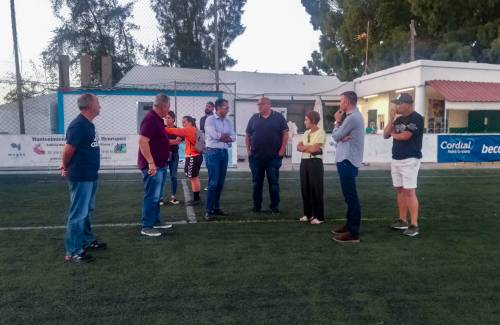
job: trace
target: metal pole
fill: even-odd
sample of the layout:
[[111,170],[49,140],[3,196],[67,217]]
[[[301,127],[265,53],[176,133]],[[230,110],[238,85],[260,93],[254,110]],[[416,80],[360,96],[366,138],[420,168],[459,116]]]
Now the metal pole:
[[366,75],[368,71],[368,54],[369,42],[369,38],[370,30],[369,32],[370,27],[370,23],[368,19],[367,27],[366,44],[365,62],[364,76],[365,75]]
[[18,106],[19,113],[20,133],[25,135],[24,112],[23,105],[22,82],[20,71],[17,36],[16,19],[14,0],[10,0],[11,10],[11,16],[12,30],[14,53],[15,58],[16,76],[16,90]]
[[215,11],[214,16],[214,30],[215,38],[214,36],[215,43],[215,47],[214,51],[215,55],[215,75],[216,91],[219,91],[219,46],[218,25],[218,0],[214,0],[214,7]]
[[174,108],[176,116],[178,115],[177,104],[177,83],[178,82],[174,81]]
[[414,21],[412,18],[410,25],[410,42],[411,46],[410,53],[410,62],[414,61],[415,59],[415,39],[416,33],[415,28]]

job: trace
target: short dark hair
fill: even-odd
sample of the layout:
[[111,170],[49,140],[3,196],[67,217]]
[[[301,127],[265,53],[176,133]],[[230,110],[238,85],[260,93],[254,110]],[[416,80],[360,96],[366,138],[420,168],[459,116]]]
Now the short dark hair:
[[176,118],[176,114],[173,112],[175,111],[169,110],[167,114],[173,119],[175,120]]
[[185,115],[187,116],[183,116],[183,118],[187,120],[188,122],[189,123],[194,127],[196,128],[196,119],[191,116]]
[[220,108],[225,104],[223,103],[228,103],[228,101],[226,99],[220,98],[215,101],[215,108],[218,109],[216,108]]
[[310,111],[305,114],[305,115],[308,119],[316,125],[319,123],[320,119],[320,114],[316,111]]
[[350,104],[355,105],[357,104],[358,97],[356,93],[353,91],[346,91],[341,94],[341,96],[345,96],[348,100]]
[[211,105],[213,108],[215,106],[213,102],[211,101],[209,101],[205,104],[207,105]]

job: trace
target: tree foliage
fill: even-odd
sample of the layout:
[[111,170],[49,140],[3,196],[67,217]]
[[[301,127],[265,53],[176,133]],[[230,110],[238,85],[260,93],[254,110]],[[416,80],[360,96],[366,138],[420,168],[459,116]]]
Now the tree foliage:
[[[148,47],[146,51],[146,58],[150,63],[159,65],[192,68],[214,68],[214,18],[215,10],[213,1],[201,0],[151,0],[151,5],[156,17],[161,35],[152,46]],[[221,69],[235,65],[236,61],[228,55],[227,50],[235,38],[244,32],[244,27],[241,23],[241,17],[246,0],[219,0],[218,11],[219,51],[220,65]]]
[[311,59],[303,69],[304,74],[336,74],[340,79],[347,80],[360,76],[364,70],[364,63],[366,42],[354,39],[356,35],[366,32],[368,20],[370,23],[368,72],[373,72],[410,61],[410,33],[409,26],[411,18],[415,20],[417,33],[415,59],[426,59],[460,61],[474,60],[479,62],[500,63],[500,0],[439,0],[403,0],[399,1],[387,0],[301,0],[304,7],[310,15],[313,28],[322,32],[320,39],[320,52],[312,52]]
[[54,15],[60,20],[60,25],[53,31],[54,35],[48,46],[42,53],[42,59],[46,67],[53,72],[57,71],[58,55],[63,54],[69,55],[71,64],[75,65],[82,54],[89,54],[92,59],[92,83],[99,84],[101,69],[101,56],[112,56],[113,68],[113,81],[117,81],[130,69],[134,66],[142,47],[130,33],[140,27],[131,22],[134,1],[102,0],[51,0]]

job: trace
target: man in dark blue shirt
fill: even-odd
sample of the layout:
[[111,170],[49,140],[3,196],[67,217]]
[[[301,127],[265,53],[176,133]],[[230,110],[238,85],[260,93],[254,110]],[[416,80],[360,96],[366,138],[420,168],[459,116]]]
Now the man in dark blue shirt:
[[253,115],[250,119],[247,126],[245,140],[253,182],[253,212],[261,212],[263,183],[265,174],[267,174],[271,201],[270,208],[272,213],[279,213],[279,173],[288,140],[288,128],[287,123],[283,115],[271,109],[271,101],[266,97],[261,97],[258,102],[259,113]]
[[98,185],[98,172],[100,165],[100,158],[99,139],[92,121],[100,113],[100,106],[97,96],[90,94],[84,94],[79,97],[77,102],[81,113],[70,123],[66,132],[66,144],[63,150],[62,161],[60,168],[62,176],[67,177],[70,191],[70,203],[66,236],[66,251],[65,262],[83,263],[92,261],[93,257],[85,252],[89,249],[106,249],[106,244],[95,239],[91,228],[91,215],[95,207],[95,198]]
[[[423,117],[414,110],[413,103],[413,98],[408,93],[401,93],[396,99],[391,102],[395,104],[395,108],[390,111],[389,121],[384,131],[384,138],[393,138],[391,173],[393,182],[397,195],[397,202],[399,210],[399,218],[390,226],[394,229],[399,229],[404,230],[403,234],[409,236],[416,236],[419,234],[418,221],[419,203],[416,194],[417,178],[420,165],[424,123]],[[410,224],[408,223],[407,218],[408,211],[410,215]],[[400,115],[396,119],[396,114]]]

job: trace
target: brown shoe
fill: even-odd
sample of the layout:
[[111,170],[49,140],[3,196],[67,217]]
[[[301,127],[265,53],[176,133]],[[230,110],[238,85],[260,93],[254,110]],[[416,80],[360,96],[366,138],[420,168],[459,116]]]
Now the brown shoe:
[[352,234],[348,232],[340,234],[336,235],[335,235],[331,238],[335,241],[341,243],[359,243],[360,241],[359,236],[355,236],[351,235]]
[[334,229],[332,227],[331,233],[334,235],[338,235],[342,234],[347,233],[349,232],[346,225],[343,225],[342,227]]

